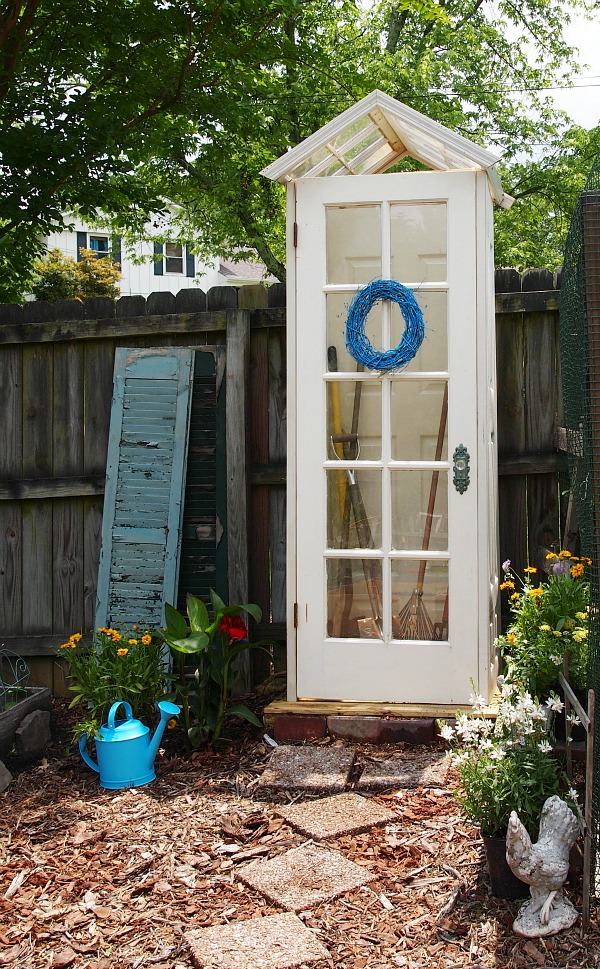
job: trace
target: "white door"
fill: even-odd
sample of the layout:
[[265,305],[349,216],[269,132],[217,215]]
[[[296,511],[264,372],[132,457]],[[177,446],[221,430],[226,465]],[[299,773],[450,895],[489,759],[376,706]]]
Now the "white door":
[[[477,403],[476,184],[474,172],[426,173],[299,180],[296,184],[297,221],[295,386],[297,403],[295,524],[296,534],[297,698],[430,703],[468,702],[471,678],[478,679]],[[360,369],[346,347],[346,317],[349,304],[359,288],[377,279],[394,279],[413,290],[425,321],[425,337],[415,356],[403,371],[380,373]],[[365,321],[364,332],[374,350],[397,347],[405,330],[405,321],[396,302],[377,302]],[[461,444],[470,456],[470,482],[461,492],[453,484],[453,454]]]

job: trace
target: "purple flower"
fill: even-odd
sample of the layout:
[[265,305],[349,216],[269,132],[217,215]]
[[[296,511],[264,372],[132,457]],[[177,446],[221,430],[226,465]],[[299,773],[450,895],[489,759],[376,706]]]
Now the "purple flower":
[[507,559],[502,565],[502,571],[506,573],[510,568],[511,564],[511,560]]
[[566,574],[569,570],[569,564],[563,561],[559,561],[554,563],[553,567],[553,574],[558,575]]

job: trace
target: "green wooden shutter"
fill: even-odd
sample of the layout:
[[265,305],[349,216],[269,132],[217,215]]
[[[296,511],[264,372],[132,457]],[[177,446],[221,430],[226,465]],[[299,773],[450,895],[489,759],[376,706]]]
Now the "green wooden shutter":
[[118,349],[115,355],[114,387],[110,426],[96,617],[96,626],[132,625],[158,627],[164,624],[164,604],[176,599],[194,351],[186,348]]
[[76,233],[77,239],[77,261],[82,261],[81,249],[88,248],[88,241],[87,232],[79,231]]
[[163,244],[155,241],[154,246],[154,261],[153,266],[154,275],[163,275],[164,271],[163,248]]
[[185,268],[186,276],[191,278],[195,277],[195,257],[189,245],[185,245]]

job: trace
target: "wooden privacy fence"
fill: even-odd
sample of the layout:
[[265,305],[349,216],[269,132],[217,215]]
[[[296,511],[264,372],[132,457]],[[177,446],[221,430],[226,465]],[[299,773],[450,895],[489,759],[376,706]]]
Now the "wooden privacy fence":
[[[219,348],[218,359],[225,357],[225,374],[217,372],[216,396],[225,388],[225,419],[215,424],[215,440],[201,434],[198,448],[224,455],[222,475],[200,485],[207,491],[216,491],[214,521],[194,525],[191,534],[212,542],[218,551],[203,579],[227,594],[232,602],[255,601],[262,607],[263,621],[257,633],[285,640],[285,455],[286,409],[285,288],[269,287],[198,289],[111,301],[99,299],[0,307],[0,643],[32,661],[37,682],[50,683],[55,649],[72,631],[93,628],[115,347],[185,346]],[[558,362],[558,283],[547,271],[497,272],[498,422],[500,493],[500,552],[519,569],[528,559],[539,563],[543,549],[561,540],[561,488],[566,487],[565,464],[554,445],[560,402]],[[193,579],[190,568],[181,566],[180,602]],[[201,409],[197,419],[203,432],[208,411]],[[264,674],[264,667],[255,669],[255,680]]]

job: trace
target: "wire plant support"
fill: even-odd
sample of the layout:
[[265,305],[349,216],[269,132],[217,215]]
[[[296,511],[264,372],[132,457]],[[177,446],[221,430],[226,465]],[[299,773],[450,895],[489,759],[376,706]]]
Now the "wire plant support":
[[30,675],[30,668],[24,659],[11,651],[4,649],[0,649],[0,714],[22,698],[21,694],[27,687]]

